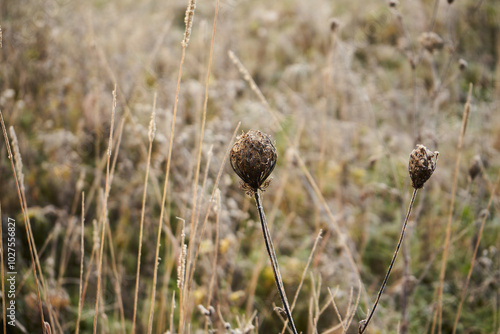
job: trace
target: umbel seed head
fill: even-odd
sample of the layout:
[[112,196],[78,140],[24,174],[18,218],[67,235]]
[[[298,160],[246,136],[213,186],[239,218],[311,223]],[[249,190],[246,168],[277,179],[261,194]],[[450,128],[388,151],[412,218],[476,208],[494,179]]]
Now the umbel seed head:
[[409,167],[408,167],[410,176],[412,181],[412,187],[416,189],[423,188],[424,184],[431,176],[436,168],[437,160],[439,153],[438,151],[433,152],[428,149],[423,145],[419,145],[410,153]]
[[259,190],[264,190],[269,184],[270,180],[266,182],[275,167],[277,159],[277,154],[276,149],[269,135],[255,130],[252,130],[239,136],[232,148],[230,154],[230,162],[233,169],[242,180],[242,188],[247,191],[247,194],[251,195]]

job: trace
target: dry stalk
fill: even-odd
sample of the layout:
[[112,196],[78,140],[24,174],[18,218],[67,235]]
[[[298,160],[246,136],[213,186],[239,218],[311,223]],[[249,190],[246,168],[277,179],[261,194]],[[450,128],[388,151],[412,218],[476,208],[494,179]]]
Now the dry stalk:
[[[173,141],[175,134],[175,128],[180,88],[182,73],[186,50],[188,44],[192,26],[194,11],[196,4],[195,0],[190,0],[185,16],[186,27],[184,39],[182,43],[182,52],[179,67],[173,113],[171,127],[170,137],[167,158],[167,164],[165,174],[165,178],[162,197],[160,217],[158,224],[154,269],[149,316],[147,333],[150,334],[152,332],[154,315],[154,308],[156,293],[156,288],[158,271],[161,234],[165,209],[171,162],[173,147]],[[181,292],[180,297],[180,323],[184,323],[183,300],[183,295]],[[183,329],[182,326],[179,330],[179,334],[183,334]]]
[[[311,263],[317,247],[320,240],[321,240],[323,231],[320,229],[316,238],[305,267],[303,271],[299,285],[297,289],[290,309],[293,311],[295,307],[296,303],[298,299],[298,296],[302,288],[308,270]],[[286,319],[282,329],[281,334],[284,334],[286,328],[288,324],[288,319]]]
[[272,180],[268,178],[276,166],[277,158],[277,153],[271,138],[267,135],[259,131],[251,130],[249,132],[240,136],[231,149],[230,158],[231,165],[236,174],[242,179],[241,188],[246,191],[246,194],[255,198],[257,208],[260,220],[267,252],[272,266],[275,280],[285,313],[289,321],[290,326],[293,333],[298,334],[293,319],[281,276],[274,246],[263,208],[259,191],[264,191],[269,185]]
[[110,174],[111,156],[113,136],[114,124],[114,120],[116,109],[116,83],[113,92],[113,101],[111,117],[111,123],[108,146],[107,154],[106,175],[105,190],[103,212],[102,210],[101,221],[102,227],[100,241],[100,248],[98,266],[98,277],[96,291],[96,298],[94,315],[93,332],[95,334],[97,331],[97,320],[99,313],[100,288],[101,284],[102,274],[102,264],[104,252],[104,239],[106,230],[107,214],[107,202],[109,193],[110,183]]
[[[193,206],[190,231],[192,232],[192,237],[189,242],[186,273],[188,280],[183,292],[182,290],[180,295],[183,295],[183,300],[188,300],[197,259],[197,252],[194,258],[192,252],[195,247],[197,228],[198,230],[199,217],[201,201],[197,203],[197,195],[202,151],[206,121],[209,87],[213,55],[216,28],[219,4],[219,0],[216,0],[214,19],[206,76],[205,81],[205,91],[199,142],[198,147],[197,163],[195,171],[195,175],[193,183],[193,198],[192,200]],[[188,39],[191,32],[192,18],[196,6],[195,1],[191,1],[185,19],[186,25],[185,40]],[[187,308],[186,304],[182,303],[180,306],[181,310]],[[179,327],[184,327],[184,323],[179,322]],[[199,239],[200,241],[203,235],[203,231]],[[187,42],[182,44],[187,46]],[[186,311],[185,309],[182,313],[183,315]],[[180,329],[181,334],[184,329]],[[207,166],[207,173],[208,171],[208,164]]]
[[439,278],[438,297],[437,307],[433,319],[431,333],[434,333],[437,317],[438,329],[438,333],[441,333],[442,313],[442,301],[444,282],[450,242],[452,221],[458,181],[458,177],[463,141],[467,125],[470,109],[470,105],[473,85],[472,82],[469,86],[469,90],[467,100],[464,107],[464,110],[461,129],[458,141],[455,166],[453,176],[453,180],[451,192],[451,198],[449,206],[448,220],[447,220],[445,241],[444,245],[444,249]]
[[85,208],[85,194],[86,193],[82,192],[82,197],[81,220],[81,228],[80,235],[81,233],[80,248],[81,253],[80,256],[80,270],[79,289],[79,293],[78,312],[77,316],[75,334],[79,334],[79,327],[83,305],[84,298],[83,297],[83,284],[84,262],[84,230]]
[[155,114],[156,108],[156,101],[157,95],[155,92],[153,102],[153,108],[150,121],[148,137],[149,141],[148,151],[145,176],[143,189],[143,193],[141,211],[140,225],[139,236],[139,241],[137,257],[137,262],[136,279],[134,299],[133,314],[131,334],[135,334],[136,326],[137,308],[140,274],[141,260],[144,223],[146,205],[147,191],[149,174],[151,163],[152,148],[156,130]]
[[[462,291],[460,301],[455,319],[452,333],[455,334],[457,329],[458,323],[460,318],[463,305],[467,292],[468,287],[474,266],[477,255],[485,224],[488,214],[484,214],[481,223],[473,253],[471,260],[470,266],[464,286],[462,287]],[[497,181],[494,186],[491,192],[490,197],[486,209],[488,212],[495,196],[496,191],[500,182],[500,171],[497,178]]]
[[411,178],[412,186],[414,188],[406,216],[404,221],[399,240],[383,282],[380,288],[375,301],[367,318],[361,321],[359,327],[359,334],[363,334],[373,316],[381,296],[383,293],[394,264],[403,241],[406,229],[416,195],[418,190],[422,188],[427,180],[431,177],[436,167],[437,158],[439,154],[438,152],[432,152],[422,145],[417,145],[416,149],[411,152],[408,170]]
[[[0,110],[0,120],[7,149],[8,155],[15,180],[16,188],[21,206],[26,230],[30,254],[32,262],[32,267],[37,293],[38,303],[41,320],[41,323],[44,324],[45,322],[43,311],[37,272],[35,263],[36,249],[34,252],[34,243],[31,232],[30,234],[31,228],[27,212],[27,207],[25,199],[24,194],[21,190],[24,185],[20,185],[18,177],[16,172],[16,168],[14,165],[14,161],[4,121],[2,112]],[[21,162],[17,159],[16,159],[16,164]],[[43,276],[41,276],[41,280],[43,281]]]

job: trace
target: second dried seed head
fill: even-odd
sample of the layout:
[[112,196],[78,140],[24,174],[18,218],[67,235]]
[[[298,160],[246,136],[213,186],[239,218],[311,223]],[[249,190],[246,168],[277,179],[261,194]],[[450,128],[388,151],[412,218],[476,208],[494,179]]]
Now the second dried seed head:
[[438,151],[433,152],[428,149],[423,145],[419,145],[411,152],[410,157],[408,170],[412,181],[412,187],[416,189],[423,188],[424,184],[431,176],[436,168],[437,160],[439,153]]
[[266,181],[272,172],[276,164],[277,158],[277,154],[276,149],[269,135],[255,130],[251,130],[241,135],[232,147],[230,154],[230,162],[233,169],[236,173],[243,181],[242,186],[250,196],[258,190],[263,190],[270,182]]

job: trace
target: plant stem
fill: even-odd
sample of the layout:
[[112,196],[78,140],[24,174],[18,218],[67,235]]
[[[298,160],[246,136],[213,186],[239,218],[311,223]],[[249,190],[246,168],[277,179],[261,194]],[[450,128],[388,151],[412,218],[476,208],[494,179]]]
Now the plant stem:
[[257,190],[254,196],[256,201],[256,205],[258,210],[262,228],[267,251],[271,262],[275,279],[279,294],[283,304],[284,310],[290,324],[291,329],[294,334],[298,334],[292,316],[290,308],[286,294],[283,284],[275,251],[272,240],[267,223],[262,204],[259,192]]
[[403,240],[411,211],[418,189],[415,188],[410,202],[408,210],[402,229],[401,233],[400,238],[395,251],[389,267],[381,287],[379,291],[375,302],[370,312],[368,318],[360,322],[359,330],[359,334],[364,333],[372,317],[379,302],[381,296],[384,290],[389,277],[396,259]]

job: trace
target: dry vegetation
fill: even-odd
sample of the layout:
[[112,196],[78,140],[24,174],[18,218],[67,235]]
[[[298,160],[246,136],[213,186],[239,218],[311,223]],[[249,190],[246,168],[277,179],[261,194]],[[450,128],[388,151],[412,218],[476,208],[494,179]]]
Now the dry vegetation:
[[[17,327],[7,326],[7,333],[42,333],[40,308],[54,333],[125,333],[191,333],[279,333],[286,317],[273,307],[280,304],[253,200],[245,194],[226,160],[236,132],[257,129],[272,135],[279,155],[272,182],[262,196],[296,326],[303,333],[358,333],[358,323],[367,316],[391,260],[412,193],[408,170],[408,156],[418,143],[440,153],[436,171],[416,198],[402,249],[367,333],[500,333],[500,203],[496,186],[500,169],[500,2],[495,0],[431,1],[300,1],[229,0],[197,2],[189,44],[183,49],[187,1],[73,0],[21,1],[0,1],[2,38],[0,84],[0,106],[18,167],[12,168],[5,140],[0,147],[0,196],[4,246],[8,217],[16,219],[17,281]],[[141,251],[136,311],[134,305],[139,246]],[[13,169],[24,188],[25,203],[19,198]],[[470,114],[463,118],[470,85]],[[217,3],[217,22],[212,45],[212,33]],[[79,312],[80,290],[85,295]],[[83,257],[83,285],[79,282]],[[12,125],[17,139],[8,131]]]

